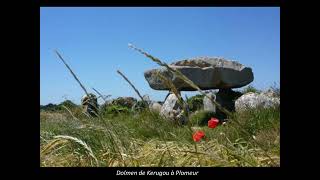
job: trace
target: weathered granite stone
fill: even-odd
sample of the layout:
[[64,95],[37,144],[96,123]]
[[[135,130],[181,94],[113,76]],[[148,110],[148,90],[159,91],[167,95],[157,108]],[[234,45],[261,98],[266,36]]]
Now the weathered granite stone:
[[82,97],[81,102],[82,107],[84,111],[84,112],[91,116],[96,117],[98,113],[98,108],[99,108],[97,100],[97,97],[93,94],[89,93],[89,96],[85,95]]
[[[238,88],[246,85],[253,81],[254,77],[253,76],[252,69],[241,64],[235,61],[231,61],[221,58],[211,58],[206,57],[202,58],[195,58],[176,62],[169,65],[171,67],[178,70],[192,81],[197,85],[203,90],[212,89],[219,89]],[[157,75],[158,72],[168,79],[171,80],[178,90],[183,91],[194,91],[195,89],[191,87],[181,79],[174,74],[170,72],[164,68],[159,68],[145,71],[144,75],[150,86],[152,88],[156,90],[169,90],[170,88],[165,85]]]
[[250,108],[255,108],[259,107],[266,108],[275,106],[280,105],[280,98],[275,96],[273,92],[257,93],[250,92],[243,95],[235,101],[235,107],[236,111],[239,111],[244,110]]
[[[214,112],[216,112],[216,105],[213,103],[212,102],[206,95],[203,100],[203,106],[205,111]],[[216,97],[214,93],[211,92],[207,94],[214,102],[216,99]]]
[[179,105],[178,100],[178,99],[175,94],[172,93],[168,95],[163,105],[162,106],[160,111],[160,115],[164,117],[173,121],[180,122],[178,123],[184,124],[187,122],[187,118],[184,116],[184,112],[182,107]]
[[156,112],[160,112],[162,107],[162,105],[160,103],[156,102],[152,102],[149,106],[150,110]]
[[132,108],[137,101],[138,100],[132,97],[119,97],[117,98],[112,100],[111,103],[112,105],[116,105],[123,106],[128,108]]
[[[216,102],[217,102],[223,107],[229,111],[235,111],[235,100],[241,96],[242,94],[241,92],[237,92],[230,89],[220,89],[216,95]],[[221,111],[222,110],[217,109],[217,117],[221,119],[223,119],[227,118],[226,114]]]

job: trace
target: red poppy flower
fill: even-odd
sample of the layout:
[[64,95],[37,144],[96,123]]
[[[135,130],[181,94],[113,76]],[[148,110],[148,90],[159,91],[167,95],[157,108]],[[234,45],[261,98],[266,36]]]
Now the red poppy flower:
[[204,136],[205,138],[205,133],[202,131],[198,131],[194,133],[193,136],[193,140],[196,142],[200,141]]
[[218,119],[212,117],[208,122],[208,127],[210,128],[214,128],[218,125],[219,121]]

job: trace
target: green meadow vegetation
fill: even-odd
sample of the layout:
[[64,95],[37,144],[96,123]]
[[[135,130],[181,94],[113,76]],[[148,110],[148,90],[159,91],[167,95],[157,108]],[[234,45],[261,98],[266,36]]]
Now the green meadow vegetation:
[[[203,167],[207,166],[214,167],[261,167],[280,166],[280,107],[275,107],[264,109],[250,109],[240,112],[233,112],[228,122],[213,129],[208,128],[206,121],[215,116],[200,109],[190,114],[190,119],[187,125],[180,125],[163,118],[157,113],[146,109],[137,111],[130,110],[120,111],[125,108],[116,106],[101,109],[98,117],[93,118],[85,115],[80,106],[73,106],[69,107],[61,105],[56,111],[42,109],[40,113],[40,166],[45,167],[77,167],[81,166],[98,167],[130,166],[139,167],[149,166],[164,167]],[[205,131],[205,138],[198,142],[193,142],[192,135],[197,130]],[[109,111],[117,108],[121,110]]]

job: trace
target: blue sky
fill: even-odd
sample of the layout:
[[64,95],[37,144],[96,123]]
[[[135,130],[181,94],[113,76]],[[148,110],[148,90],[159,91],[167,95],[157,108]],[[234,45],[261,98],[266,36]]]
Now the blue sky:
[[[53,50],[57,49],[75,72],[89,91],[93,92],[92,87],[106,95],[110,93],[112,98],[123,96],[130,96],[138,98],[133,90],[122,77],[115,73],[118,69],[127,76],[142,94],[148,94],[153,100],[163,100],[167,93],[166,91],[157,91],[150,88],[143,75],[144,71],[159,66],[144,56],[128,47],[129,42],[168,63],[187,58],[202,56],[218,56],[238,61],[243,64],[252,68],[254,73],[254,82],[251,84],[260,89],[266,89],[275,83],[280,84],[280,8],[272,7],[253,7],[249,8],[241,7],[200,7],[194,8],[188,7],[145,7],[141,8],[135,7],[99,7],[95,8],[73,7],[48,7],[40,9],[40,104],[59,103],[68,98],[78,104],[84,93],[70,73],[54,53]],[[183,93],[190,96],[196,93]]]

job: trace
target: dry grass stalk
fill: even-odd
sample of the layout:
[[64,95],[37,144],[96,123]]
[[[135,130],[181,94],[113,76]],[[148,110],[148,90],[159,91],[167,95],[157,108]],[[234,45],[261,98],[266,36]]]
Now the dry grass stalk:
[[72,117],[73,119],[78,120],[79,120],[79,119],[75,117],[69,108],[68,108],[64,105],[61,107],[65,108]]
[[40,153],[40,156],[43,156],[50,152],[51,150],[60,145],[65,143],[67,141],[62,141],[58,139],[53,139],[55,140],[52,140],[44,146]]
[[62,61],[64,64],[68,69],[71,73],[75,79],[80,85],[81,87],[84,91],[89,98],[89,95],[86,89],[80,81],[72,70],[66,62],[62,57],[58,51],[56,49],[55,52]]
[[99,163],[92,150],[85,142],[77,138],[71,136],[61,135],[57,135],[59,136],[55,136],[54,138],[60,140],[70,140],[79,144],[87,150],[89,155],[94,159],[98,167],[99,165]]
[[94,88],[91,88],[99,95],[98,99],[100,97],[106,102],[107,102],[107,98],[111,96],[111,95],[104,96],[98,91]]
[[143,98],[139,92],[135,87],[129,80],[125,75],[118,70],[117,69],[117,73],[121,75],[130,85],[138,95],[142,101],[143,103],[147,104],[147,103]]

